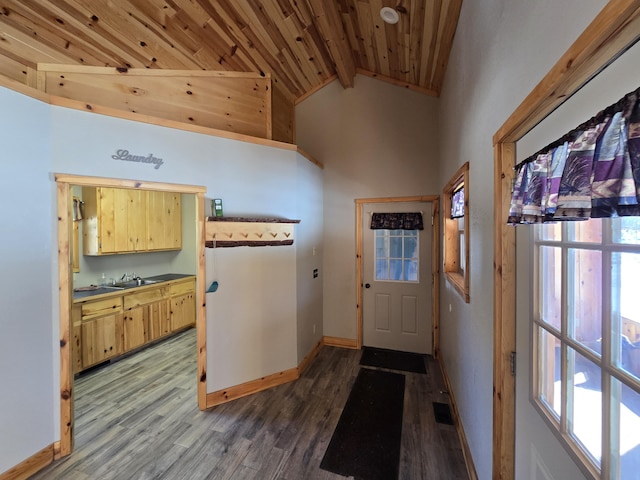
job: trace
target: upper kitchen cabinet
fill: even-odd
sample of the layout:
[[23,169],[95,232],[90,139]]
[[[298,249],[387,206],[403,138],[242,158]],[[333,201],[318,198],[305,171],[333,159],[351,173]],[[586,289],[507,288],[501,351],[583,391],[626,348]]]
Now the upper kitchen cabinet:
[[176,193],[153,191],[148,191],[148,215],[147,219],[148,231],[148,250],[177,250],[182,248],[182,227],[181,204],[181,194]]
[[182,226],[181,195],[176,193],[101,187],[83,187],[82,194],[84,205],[83,240],[83,254],[91,256],[113,254],[182,249]]

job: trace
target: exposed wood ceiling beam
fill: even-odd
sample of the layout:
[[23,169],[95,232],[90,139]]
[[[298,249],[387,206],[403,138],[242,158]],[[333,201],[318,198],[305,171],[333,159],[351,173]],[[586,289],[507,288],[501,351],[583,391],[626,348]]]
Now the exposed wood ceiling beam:
[[356,68],[355,63],[347,35],[345,31],[335,2],[331,0],[307,0],[311,10],[315,18],[315,23],[327,46],[332,59],[340,82],[344,88],[353,87],[356,73]]

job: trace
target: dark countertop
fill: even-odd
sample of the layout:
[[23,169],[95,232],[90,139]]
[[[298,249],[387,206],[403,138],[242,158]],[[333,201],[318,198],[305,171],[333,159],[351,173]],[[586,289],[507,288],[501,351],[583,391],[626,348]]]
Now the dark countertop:
[[[106,294],[118,294],[136,288],[142,288],[139,286],[131,286],[133,287],[122,288],[104,287],[100,287],[93,290],[81,291],[73,291],[73,301]],[[191,274],[185,274],[169,273],[148,277],[144,277],[145,280],[152,280],[159,283],[172,281],[195,276]],[[144,285],[141,287],[148,287],[151,285]]]

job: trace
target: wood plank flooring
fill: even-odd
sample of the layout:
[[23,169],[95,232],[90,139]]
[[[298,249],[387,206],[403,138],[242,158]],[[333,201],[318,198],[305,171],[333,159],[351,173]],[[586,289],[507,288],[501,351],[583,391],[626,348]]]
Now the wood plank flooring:
[[[81,376],[75,383],[75,412],[76,430],[75,449],[71,456],[53,463],[31,479],[97,479],[212,479],[337,480],[345,477],[321,470],[319,466],[359,369],[359,351],[324,346],[303,375],[297,381],[200,412],[196,400],[196,351],[195,328],[106,367]],[[431,479],[456,480],[468,478],[455,427],[434,422],[432,401],[448,402],[446,394],[438,393],[445,388],[437,363],[429,357],[426,374],[406,373],[406,381],[400,471],[399,478],[403,480]]]

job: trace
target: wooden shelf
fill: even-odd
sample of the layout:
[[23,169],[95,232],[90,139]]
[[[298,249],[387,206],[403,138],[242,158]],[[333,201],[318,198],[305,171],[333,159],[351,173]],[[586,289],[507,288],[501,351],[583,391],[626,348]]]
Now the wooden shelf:
[[294,244],[294,225],[301,222],[297,220],[278,218],[240,217],[207,217],[205,239],[205,247],[211,248],[249,246],[255,247],[260,246],[285,246]]

